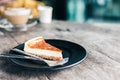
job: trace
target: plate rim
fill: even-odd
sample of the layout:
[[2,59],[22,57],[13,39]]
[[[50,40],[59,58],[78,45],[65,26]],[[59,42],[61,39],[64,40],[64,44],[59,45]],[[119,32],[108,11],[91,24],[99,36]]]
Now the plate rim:
[[[57,41],[61,41],[70,43],[80,46],[83,50],[84,48],[85,54],[85,56],[80,60],[79,60],[76,62],[72,64],[65,66],[61,66],[59,67],[58,65],[57,69],[55,65],[55,67],[51,67],[47,68],[49,67],[45,68],[47,67],[42,68],[44,67],[41,68],[39,67],[40,68],[30,67],[22,65],[15,61],[17,59],[9,59],[9,61],[15,64],[25,68],[29,68],[32,69],[30,68],[35,69],[43,69],[47,70],[45,69],[50,70],[59,70],[69,68],[74,66],[82,62],[87,58],[88,54],[85,48],[81,45],[74,42],[65,40],[57,39],[45,39],[45,41],[53,41],[53,40]],[[14,48],[20,45],[25,44],[23,43],[21,44],[19,44],[16,46]],[[9,52],[10,54],[11,49]]]

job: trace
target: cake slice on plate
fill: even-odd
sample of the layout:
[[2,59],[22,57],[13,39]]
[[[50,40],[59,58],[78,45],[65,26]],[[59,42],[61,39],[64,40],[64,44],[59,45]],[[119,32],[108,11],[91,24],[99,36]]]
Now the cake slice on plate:
[[45,42],[44,38],[42,37],[37,37],[35,38],[34,38],[25,42],[24,51],[28,53],[25,54],[27,54],[38,57],[49,60],[55,61],[59,61],[63,59],[62,54],[62,50],[59,49],[54,46],[53,46],[50,44]]

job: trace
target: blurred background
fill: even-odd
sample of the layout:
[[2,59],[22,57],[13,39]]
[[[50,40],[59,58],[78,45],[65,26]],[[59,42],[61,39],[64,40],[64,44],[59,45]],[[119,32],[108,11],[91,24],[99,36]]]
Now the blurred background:
[[72,21],[85,22],[108,22],[119,23],[120,21],[120,0],[38,0],[44,2],[46,5],[51,6],[54,8],[53,15],[53,19],[62,20]]
[[70,21],[87,22],[108,22],[119,23],[120,21],[120,0],[15,0],[13,3],[8,5],[4,8],[5,7],[0,7],[0,13],[1,17],[3,15],[5,10],[10,8],[17,7],[22,7],[29,8],[31,9],[33,14],[33,18],[38,18],[40,16],[38,11],[37,8],[39,5],[42,6],[52,6],[53,8],[53,19],[60,20]]

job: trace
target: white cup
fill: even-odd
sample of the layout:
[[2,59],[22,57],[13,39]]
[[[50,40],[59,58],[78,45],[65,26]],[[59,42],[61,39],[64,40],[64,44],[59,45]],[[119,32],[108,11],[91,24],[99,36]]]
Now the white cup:
[[26,8],[12,8],[10,9],[5,11],[5,15],[9,22],[10,22],[14,25],[21,25],[22,23],[22,25],[27,23],[28,20],[31,12],[31,10]]
[[10,9],[5,11],[5,15],[8,21],[9,22],[15,27],[11,28],[11,31],[18,30],[23,31],[27,31],[27,23],[29,19],[29,17],[31,14],[31,10],[26,8],[12,8]]
[[51,23],[52,21],[52,14],[53,8],[49,6],[43,6],[45,7],[39,6],[38,7],[39,12],[40,16],[39,19],[41,23]]

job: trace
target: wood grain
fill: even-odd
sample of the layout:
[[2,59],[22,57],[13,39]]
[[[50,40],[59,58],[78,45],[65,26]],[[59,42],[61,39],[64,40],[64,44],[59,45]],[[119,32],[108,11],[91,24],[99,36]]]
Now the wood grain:
[[[21,67],[14,64],[13,64],[5,58],[0,58],[0,80],[34,80],[32,79],[37,80],[48,80],[48,79],[44,73],[43,72],[41,73],[40,71],[28,69],[25,69]],[[9,33],[5,31],[4,30],[4,35],[0,35],[0,44],[1,42],[0,47],[0,54],[5,54],[9,52],[9,50],[18,45],[17,41],[13,38],[11,37],[10,33]]]
[[26,32],[15,32],[11,33],[4,31],[5,35],[0,37],[1,44],[0,45],[0,53],[3,53],[10,50],[10,48],[11,48],[19,44],[23,43],[28,40],[35,37],[42,36],[46,39],[59,39],[71,41],[81,45],[85,47],[88,53],[88,55],[86,59],[81,63],[73,67],[66,69],[58,71],[42,72],[41,72],[38,70],[23,69],[20,67],[16,65],[10,64],[11,63],[5,61],[5,59],[0,60],[0,79],[3,80],[119,80],[120,78],[120,37],[119,33],[120,31],[120,25],[118,24],[117,26],[113,24],[103,24],[102,26],[102,23],[98,24],[92,23],[85,23],[73,22],[57,21],[53,21],[53,23],[51,24],[39,24],[30,29]]

